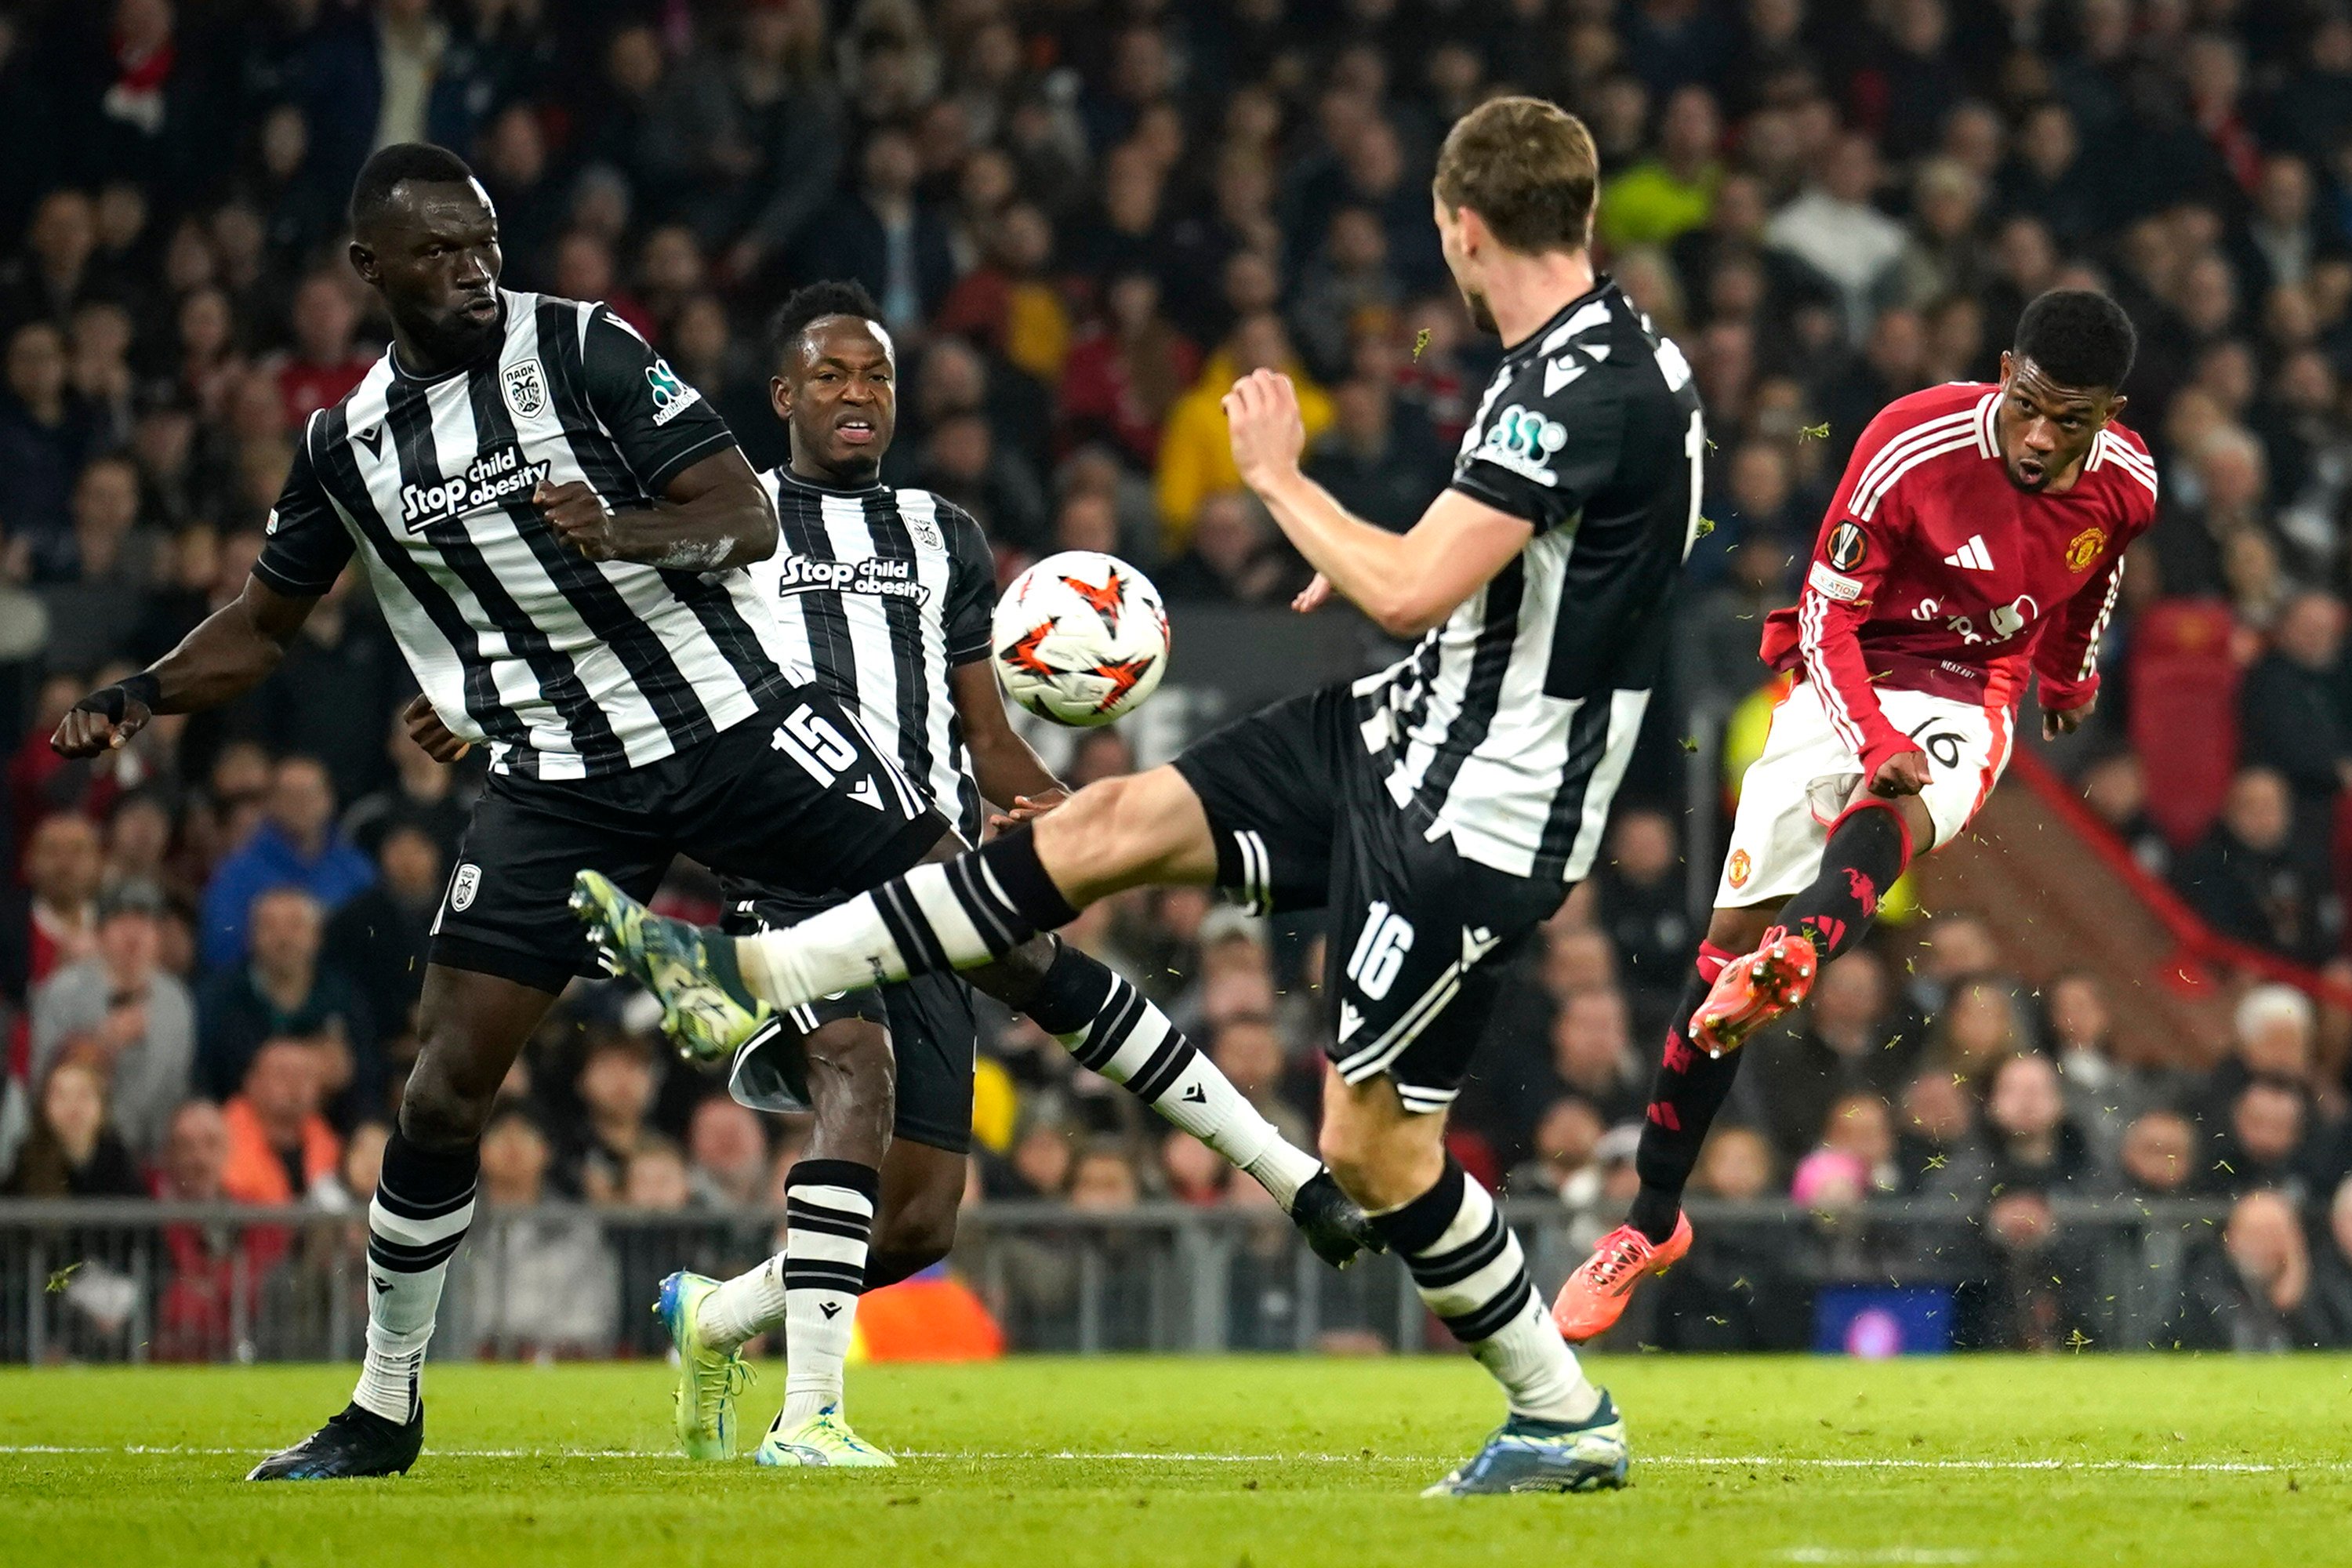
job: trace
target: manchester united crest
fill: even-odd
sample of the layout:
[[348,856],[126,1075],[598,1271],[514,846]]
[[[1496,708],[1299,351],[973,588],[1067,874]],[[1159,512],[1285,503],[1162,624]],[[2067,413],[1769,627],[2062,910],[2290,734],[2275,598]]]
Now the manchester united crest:
[[1749,877],[1752,867],[1750,856],[1745,849],[1734,849],[1728,860],[1728,880],[1730,887],[1736,889],[1743,888]]
[[2083,531],[2071,541],[2066,550],[2065,562],[2069,572],[2078,573],[2086,569],[2097,557],[2106,542],[2107,533],[2103,528],[2092,527]]

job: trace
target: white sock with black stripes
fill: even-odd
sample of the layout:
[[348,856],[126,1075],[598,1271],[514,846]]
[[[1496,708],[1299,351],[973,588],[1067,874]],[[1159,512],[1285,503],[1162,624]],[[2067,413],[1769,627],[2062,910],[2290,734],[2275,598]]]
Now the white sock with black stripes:
[[738,939],[735,951],[743,981],[753,993],[782,1009],[802,1005],[845,990],[866,988],[922,973],[977,966],[1003,956],[1038,932],[1066,923],[1076,915],[1039,862],[1031,833],[1024,826],[945,862],[927,863],[866,893],[784,930]]
[[421,1372],[451,1258],[461,1245],[473,1219],[478,1158],[471,1149],[455,1156],[423,1151],[396,1130],[386,1143],[375,1194],[370,1204],[367,1267],[371,1288],[365,1352],[352,1403],[385,1419],[404,1425],[413,1418],[421,1401]]
[[786,1185],[787,1233],[783,1267],[785,1348],[788,1365],[784,1403],[776,1429],[788,1431],[843,1400],[845,1362],[851,1342],[858,1299],[863,1290],[879,1178],[875,1167],[837,1160],[803,1160],[788,1173]]
[[1524,1256],[1514,1234],[1504,1225],[1489,1193],[1449,1156],[1440,1180],[1424,1194],[1396,1209],[1370,1215],[1371,1222],[1404,1260],[1426,1305],[1505,1388],[1514,1415],[1558,1422],[1582,1422],[1598,1408],[1601,1394],[1585,1377],[1576,1356],[1559,1334],[1526,1273]]
[[[1080,1064],[1127,1088],[1167,1121],[1198,1139],[1260,1182],[1286,1211],[1300,1187],[1321,1169],[1318,1158],[1289,1144],[1222,1071],[1129,983],[1090,956],[1064,944],[1047,978],[1046,990],[1064,1016],[1055,1016],[1043,1000],[1030,1014],[1050,1030]],[[1082,1026],[1067,1028],[1070,1000],[1101,996]]]

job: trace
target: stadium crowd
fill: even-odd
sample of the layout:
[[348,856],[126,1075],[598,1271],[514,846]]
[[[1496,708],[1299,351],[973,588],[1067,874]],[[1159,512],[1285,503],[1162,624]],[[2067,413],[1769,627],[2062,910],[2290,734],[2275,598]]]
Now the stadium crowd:
[[[374,146],[432,139],[467,154],[500,208],[509,286],[609,300],[721,408],[757,465],[782,461],[761,319],[789,286],[824,275],[864,279],[896,334],[907,381],[886,479],[936,489],[983,521],[1006,574],[1055,546],[1112,550],[1145,566],[1176,604],[1279,606],[1307,574],[1236,481],[1216,400],[1238,372],[1273,364],[1298,379],[1317,477],[1362,516],[1403,528],[1439,486],[1492,356],[1450,290],[1429,218],[1430,157],[1451,119],[1495,90],[1545,93],[1591,122],[1606,172],[1598,233],[1607,266],[1696,366],[1714,440],[1676,678],[1601,871],[1556,917],[1507,1004],[1462,1116],[1456,1152],[1482,1176],[1614,1218],[1664,1015],[1696,939],[1677,816],[1682,718],[1753,700],[1761,613],[1787,601],[1848,447],[1881,404],[1933,381],[1990,376],[2023,302],[2059,283],[2110,289],[2142,334],[2127,417],[2160,455],[2162,521],[2131,560],[2098,723],[2067,755],[2096,812],[2221,933],[2315,969],[2344,968],[2352,679],[2345,649],[2352,398],[2352,11],[2329,0],[14,0],[0,22],[0,719],[17,740],[5,768],[0,1174],[10,1194],[168,1195],[340,1207],[363,1202],[405,1065],[425,939],[477,779],[431,762],[397,731],[410,680],[365,592],[348,574],[263,690],[221,713],[161,721],[100,764],[61,763],[46,739],[76,697],[157,657],[244,581],[304,418],[351,389],[382,348],[382,324],[341,256],[343,195]],[[2094,975],[2024,991],[1974,921],[1903,925],[1833,967],[1800,1020],[1759,1042],[1697,1186],[1835,1212],[1872,1194],[1924,1196],[1970,1218],[1930,1262],[1974,1281],[1981,1343],[2061,1344],[2086,1313],[2053,1197],[2212,1195],[2234,1205],[2219,1239],[2181,1265],[2168,1338],[2191,1345],[2352,1344],[2352,1161],[2341,1025],[2283,985],[2246,993],[2228,1060],[2194,1071],[2173,1041],[2120,1037]],[[719,1212],[772,1199],[793,1142],[667,1057],[629,997],[583,986],[534,1041],[483,1151],[486,1197]],[[1297,1142],[1309,1142],[1322,1031],[1312,929],[1265,930],[1187,890],[1098,905],[1072,933],[1143,984]],[[1253,1191],[1027,1028],[996,1017],[980,1066],[976,1198],[1237,1203]],[[1775,1278],[1793,1263],[1703,1238],[1672,1288],[1680,1343],[1803,1343]],[[2228,722],[2172,726],[2131,668],[2157,641]],[[1883,1277],[1910,1241],[1826,1226],[1822,1268]],[[1079,747],[1080,778],[1134,765],[1108,734]],[[2212,776],[2206,805],[2178,809],[2173,778]]]

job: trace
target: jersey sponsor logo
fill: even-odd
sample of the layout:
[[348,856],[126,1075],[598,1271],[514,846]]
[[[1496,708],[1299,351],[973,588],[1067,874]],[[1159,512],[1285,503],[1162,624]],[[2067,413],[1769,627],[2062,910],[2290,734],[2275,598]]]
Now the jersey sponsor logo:
[[1559,483],[1549,466],[1551,457],[1566,444],[1567,431],[1562,424],[1516,403],[1502,409],[1486,430],[1475,456],[1550,489]]
[[535,356],[507,367],[501,374],[501,387],[506,404],[517,418],[533,418],[546,407],[548,399],[544,374],[541,361]]
[[645,372],[656,409],[654,423],[656,426],[664,426],[701,397],[699,390],[681,381],[663,359],[657,358]]
[[1868,542],[1866,534],[1857,523],[1849,521],[1841,522],[1831,533],[1826,552],[1828,563],[1840,572],[1851,572],[1860,565],[1867,556]]
[[471,907],[478,894],[481,879],[481,868],[478,864],[466,863],[459,866],[453,879],[449,898],[449,906],[453,912],[463,912]]
[[1989,572],[1994,570],[1994,564],[1981,535],[1972,535],[1966,543],[1951,553],[1943,558],[1943,563],[1968,571]]
[[787,597],[818,592],[849,593],[908,599],[920,605],[929,603],[931,588],[919,580],[912,562],[871,558],[854,561],[828,561],[796,555],[783,561],[779,576],[779,596]]
[[463,475],[435,485],[404,485],[401,491],[404,524],[412,530],[435,522],[450,520],[477,510],[502,505],[519,496],[528,497],[548,475],[551,465],[547,461],[526,462],[520,447],[509,444],[479,454]]
[[1811,587],[1827,598],[1845,602],[1858,602],[1864,594],[1864,585],[1856,580],[1832,570],[1826,563],[1817,562],[1812,564],[1808,580]]
[[2064,557],[2069,573],[2082,573],[2095,561],[2106,542],[2107,535],[2104,529],[2095,526],[2079,532],[2069,543]]
[[1743,888],[1748,880],[1752,871],[1752,858],[1745,849],[1735,849],[1730,856],[1728,866],[1728,884],[1735,889]]
[[1994,606],[1989,613],[1989,619],[1996,640],[2005,640],[2015,636],[2038,616],[2039,605],[2031,595],[2021,595],[2009,605]]

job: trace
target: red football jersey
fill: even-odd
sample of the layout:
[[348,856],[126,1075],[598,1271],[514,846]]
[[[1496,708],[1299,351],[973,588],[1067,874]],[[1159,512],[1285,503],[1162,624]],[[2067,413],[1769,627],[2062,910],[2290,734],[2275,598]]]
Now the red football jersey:
[[2075,708],[2095,694],[2097,642],[2116,603],[2126,545],[2154,521],[2158,485],[2155,464],[2137,435],[2112,422],[2095,438],[2074,486],[2060,494],[2022,492],[2010,481],[1995,439],[1998,386],[1961,383],[1929,388],[1888,404],[1859,438],[1826,516],[1798,604],[1768,616],[1761,650],[1766,663],[1817,683],[1832,724],[1869,773],[1913,743],[1883,717],[1873,683],[2010,709],[2021,699],[2029,672],[2039,675],[2045,707]]

